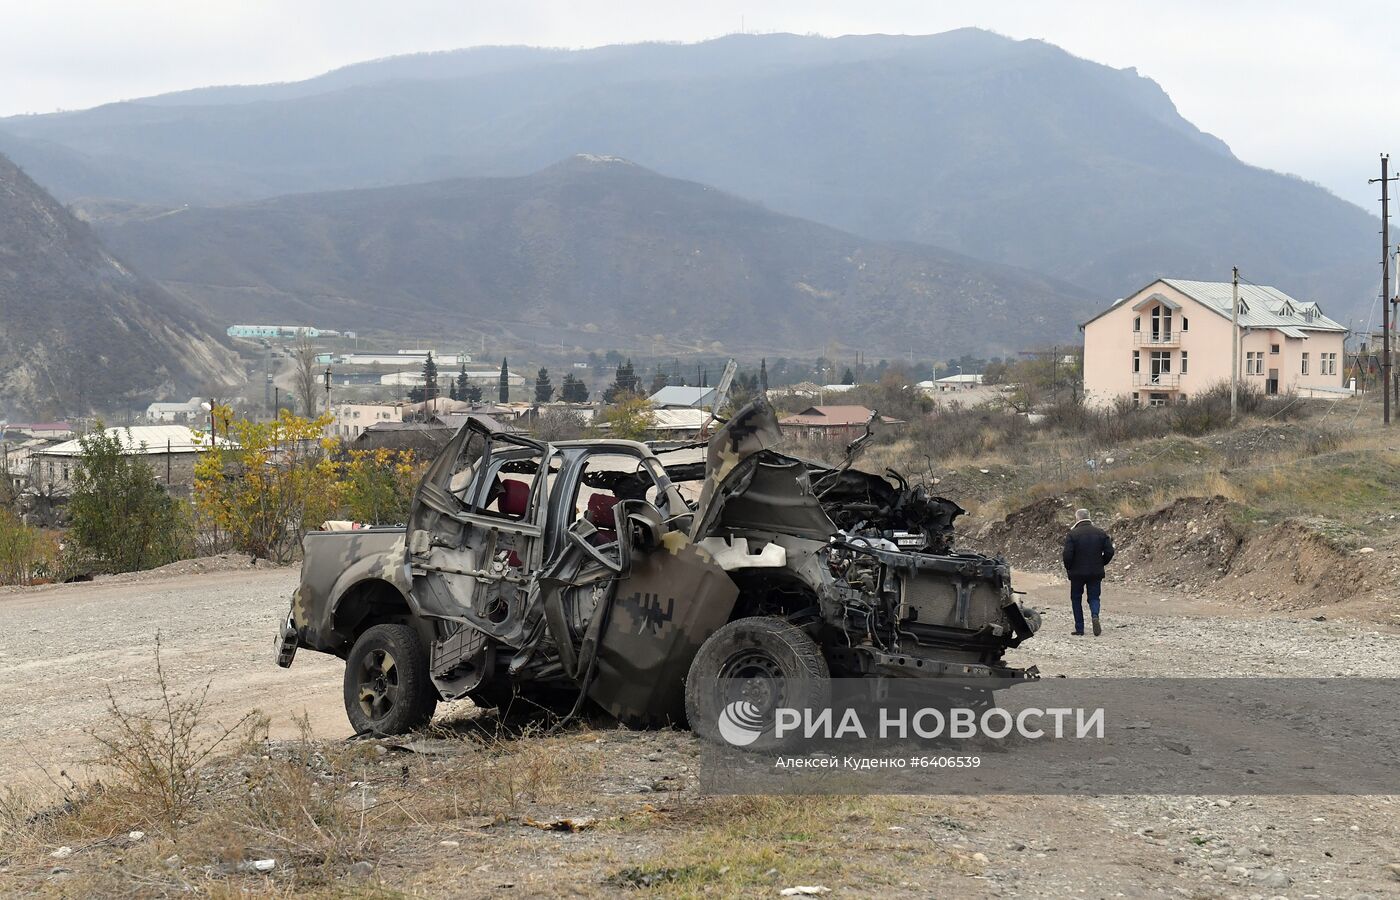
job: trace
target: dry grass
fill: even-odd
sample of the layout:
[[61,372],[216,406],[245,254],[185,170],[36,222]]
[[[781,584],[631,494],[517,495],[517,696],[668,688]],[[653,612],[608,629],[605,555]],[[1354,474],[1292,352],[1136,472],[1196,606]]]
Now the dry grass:
[[[421,737],[435,748],[433,755],[393,750],[372,742],[313,741],[309,722],[303,718],[298,741],[268,742],[265,718],[250,715],[227,727],[209,721],[203,689],[181,694],[169,684],[157,652],[154,701],[130,705],[113,698],[106,722],[93,732],[99,742],[98,778],[82,785],[59,776],[43,796],[11,790],[0,793],[0,896],[46,890],[73,896],[123,897],[195,892],[212,896],[280,895],[383,896],[383,889],[346,876],[355,863],[391,854],[406,841],[425,843],[517,817],[538,803],[575,801],[597,778],[603,756],[591,732],[554,736],[459,726]],[[276,860],[272,873],[251,871],[252,860]]]
[[904,835],[911,818],[932,816],[937,810],[926,798],[851,796],[745,796],[701,798],[672,813],[630,820],[622,827],[660,834],[666,848],[656,859],[623,867],[610,874],[611,883],[625,887],[648,888],[665,897],[714,896],[749,896],[775,893],[778,887],[800,884],[859,884],[863,893],[875,895],[900,883],[915,866],[902,864],[916,857],[921,872],[975,874],[983,867],[968,856],[931,847],[927,840]]
[[200,791],[202,769],[213,755],[231,741],[255,742],[267,734],[266,718],[251,712],[230,725],[210,727],[206,709],[210,683],[181,695],[169,681],[161,660],[161,639],[157,633],[155,653],[157,700],[154,704],[132,705],[120,703],[109,686],[107,724],[89,732],[99,748],[98,766],[110,774],[101,791],[105,806],[126,821],[178,829]]

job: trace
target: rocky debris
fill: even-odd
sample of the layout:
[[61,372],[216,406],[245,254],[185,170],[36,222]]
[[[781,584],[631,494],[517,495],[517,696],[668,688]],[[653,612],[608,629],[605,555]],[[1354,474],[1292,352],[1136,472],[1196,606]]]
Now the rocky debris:
[[542,818],[538,819],[527,816],[521,819],[523,824],[548,831],[562,831],[574,833],[591,828],[598,823],[598,818],[589,816],[566,817],[562,816]]
[[239,864],[238,871],[247,873],[268,874],[275,870],[277,864],[275,859],[267,858],[248,860]]

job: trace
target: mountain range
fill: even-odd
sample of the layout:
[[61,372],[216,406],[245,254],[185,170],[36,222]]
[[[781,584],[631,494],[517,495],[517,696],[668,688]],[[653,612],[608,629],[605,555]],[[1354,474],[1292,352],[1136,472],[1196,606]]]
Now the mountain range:
[[132,403],[143,407],[158,396],[186,396],[243,382],[242,367],[232,350],[211,336],[208,321],[185,302],[138,273],[103,246],[87,224],[79,221],[9,160],[0,155],[0,414],[42,416],[118,410]]
[[470,176],[523,176],[577,153],[624,157],[666,176],[693,181],[877,242],[908,241],[1047,274],[1107,302],[1163,275],[1223,281],[1234,264],[1248,278],[1321,303],[1335,319],[1364,319],[1375,295],[1374,217],[1311,183],[1250,166],[1181,116],[1161,87],[1131,69],[1114,69],[1075,57],[1050,44],[967,29],[931,36],[737,35],[693,45],[643,44],[574,51],[495,47],[379,60],[292,84],[198,89],[77,112],[0,119],[0,145],[64,200],[94,196],[170,206],[248,202],[284,194],[388,186]]
[[340,328],[373,327],[574,344],[586,339],[608,346],[763,353],[818,352],[833,344],[892,354],[916,350],[924,358],[975,350],[1001,354],[1048,339],[1073,340],[1073,321],[1093,311],[1093,296],[1053,279],[920,244],[874,241],[776,212],[702,184],[668,178],[620,158],[578,155],[527,176],[465,179],[352,191],[292,195],[235,205],[167,209],[111,203],[83,206],[114,251],[220,320],[309,320]]

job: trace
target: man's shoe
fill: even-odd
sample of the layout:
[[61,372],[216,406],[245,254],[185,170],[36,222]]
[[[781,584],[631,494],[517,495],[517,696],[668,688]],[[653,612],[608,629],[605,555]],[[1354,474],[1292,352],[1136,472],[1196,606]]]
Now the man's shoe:
[[1086,632],[1080,631],[1072,631],[1070,636],[1084,636]]
[[1094,636],[1100,636],[1102,632],[1100,621],[1098,617],[1092,617],[1092,628]]

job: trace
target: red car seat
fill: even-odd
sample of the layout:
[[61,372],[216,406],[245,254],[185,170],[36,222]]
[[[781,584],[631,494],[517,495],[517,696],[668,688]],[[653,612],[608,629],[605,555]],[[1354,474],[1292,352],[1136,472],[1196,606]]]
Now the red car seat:
[[501,483],[502,491],[498,499],[498,508],[503,515],[517,519],[524,518],[528,509],[530,491],[528,483],[515,479],[503,479]]
[[585,520],[595,526],[598,530],[596,543],[601,544],[614,542],[617,538],[613,509],[619,500],[616,496],[606,493],[596,493],[590,496],[584,516]]

